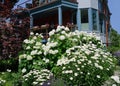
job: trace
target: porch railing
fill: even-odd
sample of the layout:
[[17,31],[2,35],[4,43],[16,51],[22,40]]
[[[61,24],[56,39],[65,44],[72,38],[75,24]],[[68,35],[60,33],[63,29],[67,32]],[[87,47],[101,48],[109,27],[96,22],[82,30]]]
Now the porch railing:
[[[17,8],[33,8],[38,6],[42,6],[53,2],[58,1],[58,0],[27,0],[23,2],[18,5],[17,4]],[[59,0],[60,1],[66,1],[74,3],[77,3],[77,0]]]

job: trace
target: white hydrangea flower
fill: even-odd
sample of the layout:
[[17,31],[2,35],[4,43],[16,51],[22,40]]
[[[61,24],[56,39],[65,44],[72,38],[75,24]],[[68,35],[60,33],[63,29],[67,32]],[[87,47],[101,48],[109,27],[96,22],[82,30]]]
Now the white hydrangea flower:
[[34,35],[38,36],[40,34],[37,33]]
[[64,70],[66,67],[61,68]]
[[30,43],[28,39],[25,39],[24,42],[25,43],[27,44]]
[[60,40],[64,40],[65,38],[64,34],[63,36],[62,34],[59,38]]
[[73,77],[70,77],[70,80],[73,80]]
[[38,84],[42,85],[41,86],[43,85],[43,82],[42,82]]
[[80,69],[81,68],[77,68],[78,72]]
[[57,26],[56,32],[59,32],[61,30],[61,26]]
[[39,55],[42,54],[41,50],[40,52],[39,50],[37,54]]
[[50,40],[52,39],[48,38],[48,42],[50,42]]
[[27,46],[26,49],[27,50],[31,49],[31,47],[29,46]]
[[28,56],[25,54],[23,54],[19,56],[19,59],[26,58]]
[[112,78],[115,82],[120,83],[120,79],[119,76],[113,75],[115,76],[111,76],[111,80]]
[[45,61],[45,63],[49,63],[49,59],[43,58],[43,61]]
[[74,76],[78,76],[78,73],[74,73]]
[[103,67],[98,64],[99,63],[94,63],[95,67],[100,69],[103,70]]
[[82,74],[83,74],[83,72],[79,72]]
[[100,78],[100,75],[95,76],[98,78]]
[[25,73],[26,72],[26,68],[23,68],[22,71],[22,73]]
[[61,26],[60,28],[65,29],[65,26]]
[[68,27],[65,27],[65,31],[70,31]]
[[116,84],[112,84],[112,86],[118,86]]
[[30,35],[34,35],[34,33],[32,32],[30,32]]
[[37,54],[37,50],[33,50],[32,52],[31,50],[31,55],[36,55]]
[[33,82],[33,85],[37,85],[39,83],[37,82]]
[[40,42],[35,42],[37,43],[34,45],[39,46],[42,44]]
[[66,32],[64,31],[60,32],[63,34],[66,34]]
[[11,72],[11,70],[9,69],[7,69],[7,72]]
[[53,30],[49,32],[49,36],[51,36],[55,34],[55,30],[53,28]]
[[89,71],[87,74],[88,75],[90,75]]
[[27,56],[27,60],[32,60],[32,56],[28,55]]
[[37,38],[38,37],[34,36],[33,39],[36,40]]

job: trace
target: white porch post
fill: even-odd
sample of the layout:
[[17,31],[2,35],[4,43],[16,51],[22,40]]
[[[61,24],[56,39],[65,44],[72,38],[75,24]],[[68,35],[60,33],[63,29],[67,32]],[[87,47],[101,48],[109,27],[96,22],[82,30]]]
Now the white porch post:
[[34,16],[30,15],[30,30],[33,26],[33,17]]
[[81,12],[79,8],[77,10],[77,16],[76,17],[78,29],[80,32],[81,28]]
[[62,25],[62,9],[60,5],[58,8],[58,24],[61,25]]

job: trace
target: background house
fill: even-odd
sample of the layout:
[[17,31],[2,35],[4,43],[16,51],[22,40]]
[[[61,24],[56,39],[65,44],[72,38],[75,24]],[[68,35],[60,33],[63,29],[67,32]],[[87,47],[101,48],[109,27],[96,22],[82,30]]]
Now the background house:
[[[73,32],[76,28],[77,29],[80,31],[85,31],[89,33],[97,33],[97,34],[101,39],[103,43],[107,44],[107,47],[110,41],[109,39],[110,27],[111,29],[110,20],[110,16],[111,14],[109,10],[108,4],[108,0],[28,0],[23,3],[17,6],[22,8],[23,4],[26,4],[26,8],[27,7],[30,14],[30,28],[34,27],[35,26],[39,26],[38,32],[43,33],[47,33],[57,26],[57,25],[61,25],[68,26]],[[44,29],[45,25],[47,25],[46,28],[45,27]],[[33,3],[30,3],[31,2]]]

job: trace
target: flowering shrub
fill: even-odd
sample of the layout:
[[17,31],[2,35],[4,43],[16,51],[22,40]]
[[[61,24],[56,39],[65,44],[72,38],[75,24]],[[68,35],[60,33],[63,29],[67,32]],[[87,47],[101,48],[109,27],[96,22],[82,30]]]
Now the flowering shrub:
[[[53,30],[49,33],[50,37],[48,40],[48,42],[45,47],[44,51],[44,55],[52,61],[53,61],[53,65],[57,64],[56,68],[54,65],[52,72],[53,71],[56,76],[56,77],[60,77],[69,85],[73,85],[71,86],[78,85],[76,86],[81,85],[90,86],[88,85],[96,86],[100,86],[107,78],[113,74],[113,70],[115,66],[115,61],[111,54],[104,49],[104,47],[99,39],[100,38],[95,35],[97,34],[92,33],[88,34],[88,33],[76,31],[74,32],[70,32],[69,29],[62,26],[63,27],[57,27],[57,29],[55,30]],[[58,51],[55,53],[50,53],[50,51]],[[51,43],[55,45],[50,46]]]
[[19,68],[20,70],[23,74],[28,72],[33,69],[37,69],[38,70],[42,68],[43,66],[43,68],[46,67],[47,64],[45,64],[49,62],[49,60],[45,58],[43,58],[42,51],[42,45],[41,40],[42,42],[42,36],[39,34],[37,34],[33,35],[35,34],[31,32],[31,34],[29,38],[30,39],[25,39],[23,43],[23,49],[20,54],[19,57]]
[[[28,73],[23,76],[24,81],[24,85],[26,83],[27,86],[32,86],[30,85],[35,86],[40,86],[44,85],[46,81],[50,79],[50,77],[52,74],[49,70],[45,69],[39,70],[34,70],[36,69],[32,70]],[[47,86],[50,86],[50,83],[47,83]],[[32,82],[32,83],[31,84],[31,82]]]
[[88,44],[90,45],[76,46],[75,46],[71,48],[66,51],[67,55],[63,56],[62,58],[58,60],[57,64],[58,70],[59,68],[57,75],[58,77],[58,75],[63,78],[66,82],[68,84],[72,85],[72,86],[76,85],[78,86],[80,85],[91,86],[89,85],[94,86],[100,86],[102,83],[103,82],[111,75],[112,75],[114,66],[116,66],[112,63],[114,63],[114,60],[113,60],[111,55],[109,54],[111,53],[105,52],[100,48],[93,48],[94,44]]
[[[34,85],[32,86],[36,85],[34,86],[38,85],[36,86],[42,86],[42,84],[49,79],[50,79],[50,76],[51,74],[49,70],[43,68],[47,68],[49,66],[47,66],[49,62],[49,59],[45,58],[43,55],[43,51],[42,46],[44,45],[40,42],[42,42],[42,35],[37,33],[35,34],[31,32],[30,35],[29,39],[25,39],[23,43],[23,51],[20,52],[19,59],[19,71],[22,75],[23,79],[23,83],[22,84],[26,86],[26,85],[29,86]],[[48,85],[50,84],[49,82]]]
[[[19,58],[19,71],[23,76],[24,83],[28,83],[30,85],[42,85],[46,79],[47,80],[48,80],[47,76],[48,76],[51,76],[48,74],[52,74],[48,71],[45,75],[47,75],[43,77],[44,73],[40,71],[46,69],[51,71],[55,77],[56,78],[60,78],[65,81],[66,85],[79,86],[79,85],[92,86],[100,86],[107,78],[113,74],[114,69],[115,65],[115,61],[112,57],[112,55],[105,50],[104,47],[99,39],[99,37],[96,38],[96,35],[93,33],[88,33],[76,31],[74,32],[70,32],[68,28],[63,26],[58,26],[56,30],[54,28],[50,33],[49,31],[49,36],[48,41],[46,44],[42,44],[41,42],[42,40],[42,36],[39,34],[35,34],[35,36],[32,32],[29,38],[29,39],[24,40],[23,47],[23,51],[20,53]],[[44,81],[43,79],[44,77]]]
[[94,35],[83,32],[80,32],[76,30],[75,32],[70,32],[69,28],[62,26],[58,26],[56,30],[54,28],[50,33],[49,31],[49,36],[47,44],[43,46],[43,50],[45,57],[49,59],[51,62],[52,63],[51,66],[52,67],[56,65],[58,59],[61,58],[62,55],[65,54],[66,50],[74,46],[80,45],[87,44],[91,43],[96,44],[96,47],[103,47],[101,44],[100,40],[96,39],[95,36],[97,35],[93,34]]

